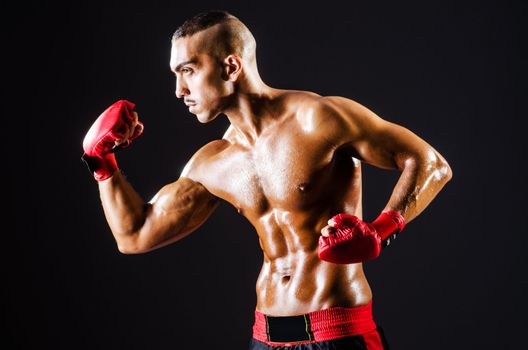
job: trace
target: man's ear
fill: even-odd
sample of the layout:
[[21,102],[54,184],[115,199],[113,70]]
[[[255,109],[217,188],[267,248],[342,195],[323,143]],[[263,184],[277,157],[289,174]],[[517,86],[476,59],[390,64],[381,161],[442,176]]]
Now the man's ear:
[[232,54],[228,56],[227,56],[224,61],[225,69],[224,73],[225,73],[224,79],[234,82],[237,80],[242,70],[242,61],[240,57],[236,55]]

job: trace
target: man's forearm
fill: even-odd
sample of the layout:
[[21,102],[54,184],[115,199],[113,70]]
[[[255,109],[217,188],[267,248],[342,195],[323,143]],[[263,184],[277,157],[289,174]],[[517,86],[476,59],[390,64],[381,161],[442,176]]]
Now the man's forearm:
[[109,179],[99,182],[99,186],[100,196],[106,219],[118,244],[134,237],[145,221],[147,205],[141,197],[125,179],[118,170]]
[[400,213],[405,218],[405,222],[408,223],[421,213],[430,203],[443,187],[452,177],[452,172],[450,167],[446,160],[437,152],[433,150],[428,150],[422,154],[406,159],[404,163],[404,167],[400,177],[386,206],[383,211],[394,210]]

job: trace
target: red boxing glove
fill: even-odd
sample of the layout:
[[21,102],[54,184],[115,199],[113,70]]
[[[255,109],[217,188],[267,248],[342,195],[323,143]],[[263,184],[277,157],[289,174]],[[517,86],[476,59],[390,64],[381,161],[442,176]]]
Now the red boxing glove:
[[327,237],[321,236],[319,239],[319,256],[321,260],[341,264],[346,264],[357,263],[373,259],[379,256],[382,248],[390,244],[391,239],[394,239],[397,234],[402,231],[405,225],[405,220],[397,211],[388,211],[382,213],[375,221],[369,224],[362,221],[355,216],[347,214],[338,214],[331,219],[336,230]]
[[[143,130],[143,124],[139,121],[132,132],[130,129],[134,120],[133,111],[135,104],[126,100],[119,100],[107,108],[96,120],[87,133],[83,141],[83,147],[84,153],[81,159],[85,162],[97,181],[101,181],[111,177],[117,169],[117,165],[114,153],[117,149],[121,149],[129,146],[131,141],[139,136]],[[116,141],[123,142],[116,148]]]

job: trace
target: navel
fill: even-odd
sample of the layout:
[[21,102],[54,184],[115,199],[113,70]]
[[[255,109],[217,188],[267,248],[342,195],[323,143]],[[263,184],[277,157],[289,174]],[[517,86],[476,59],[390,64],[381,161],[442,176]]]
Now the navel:
[[281,281],[284,284],[288,283],[290,281],[291,277],[290,275],[284,275],[286,276],[282,276]]

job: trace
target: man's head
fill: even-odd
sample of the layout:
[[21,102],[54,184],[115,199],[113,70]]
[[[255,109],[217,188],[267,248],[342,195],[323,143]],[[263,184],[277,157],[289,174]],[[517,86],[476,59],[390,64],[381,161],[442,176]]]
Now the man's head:
[[232,99],[236,85],[243,75],[253,75],[256,71],[256,42],[250,31],[242,22],[232,15],[223,11],[213,11],[199,14],[183,23],[173,34],[170,65],[177,78],[176,91],[177,98],[183,98],[192,114],[196,114],[200,122],[207,122],[212,120],[228,106]]

